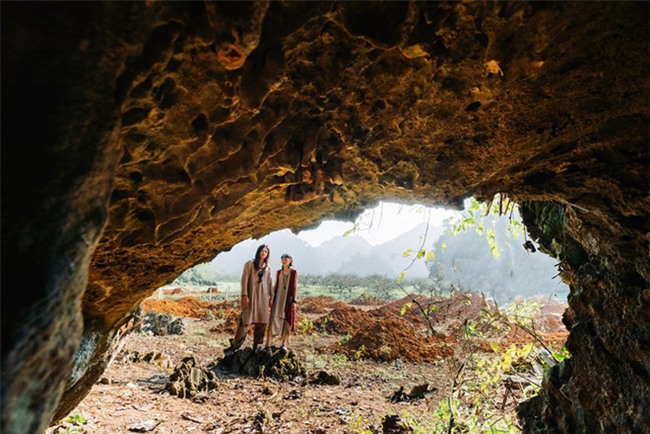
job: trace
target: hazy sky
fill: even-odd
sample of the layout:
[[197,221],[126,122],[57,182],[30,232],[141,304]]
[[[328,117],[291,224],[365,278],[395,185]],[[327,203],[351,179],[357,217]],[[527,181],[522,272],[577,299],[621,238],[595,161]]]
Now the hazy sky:
[[[354,234],[361,236],[373,245],[381,244],[407,232],[414,227],[421,223],[426,223],[427,219],[431,225],[438,226],[442,225],[443,220],[459,212],[438,208],[430,208],[420,205],[406,205],[382,202],[377,207],[367,210],[359,216],[356,223],[358,227]],[[312,245],[316,246],[334,237],[341,236],[355,226],[352,222],[330,221],[323,221],[318,228],[300,232],[297,237]]]

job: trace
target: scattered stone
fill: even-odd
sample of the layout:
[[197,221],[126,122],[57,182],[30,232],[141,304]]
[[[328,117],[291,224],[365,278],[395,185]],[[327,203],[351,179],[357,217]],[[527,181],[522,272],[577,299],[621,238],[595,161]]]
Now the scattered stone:
[[149,313],[144,316],[140,330],[144,333],[149,333],[155,336],[176,335],[184,334],[185,329],[185,324],[182,318],[178,318],[174,320],[170,314],[163,314]]
[[148,353],[143,356],[143,361],[147,362],[153,365],[158,366],[164,369],[170,369],[172,366],[172,362],[170,358],[165,354],[161,352],[155,351],[151,351],[153,352]]
[[406,422],[402,421],[399,415],[386,415],[383,420],[382,424],[383,434],[399,434],[412,433],[413,429]]
[[263,410],[259,410],[253,418],[253,429],[257,432],[264,432],[268,423],[271,422],[271,417]]
[[295,389],[294,389],[290,391],[287,396],[284,397],[285,400],[293,400],[300,399],[301,397],[301,395],[299,391]]
[[110,378],[104,377],[102,377],[99,381],[100,385],[101,384],[109,385],[113,383],[113,382]]
[[303,363],[292,350],[288,352],[276,350],[270,355],[263,351],[256,354],[249,348],[244,348],[224,357],[217,362],[216,368],[229,372],[237,373],[254,377],[261,377],[265,376],[274,378],[283,381],[290,380],[300,376],[305,376],[305,369]]
[[194,396],[190,398],[192,402],[201,404],[207,401],[208,397],[206,393],[202,391],[198,393]]
[[124,355],[124,359],[134,363],[142,362],[146,362],[164,369],[170,369],[173,365],[171,359],[165,353],[154,350],[150,352],[143,355],[137,351],[132,351]]
[[197,423],[205,423],[205,420],[199,416],[198,416],[192,412],[188,411],[186,411],[181,414],[181,418],[187,420]]
[[212,390],[217,388],[217,381],[216,376],[211,370],[198,367],[195,358],[190,356],[183,359],[175,369],[166,385],[166,389],[173,395],[183,398],[190,398],[202,391]]
[[431,396],[437,389],[428,383],[423,384],[419,385],[413,387],[410,393],[404,393],[404,387],[402,386],[388,398],[389,401],[394,403],[407,401],[411,401],[417,399],[422,399]]
[[128,431],[135,432],[149,432],[155,429],[160,423],[160,421],[152,420],[154,419],[150,419],[141,422],[137,422],[127,426]]
[[177,318],[169,324],[168,329],[168,334],[173,335],[179,335],[184,334],[185,330],[185,323],[183,319],[184,318]]
[[304,385],[340,385],[341,381],[339,377],[333,374],[330,374],[326,372],[321,370],[316,374],[312,375],[305,380]]

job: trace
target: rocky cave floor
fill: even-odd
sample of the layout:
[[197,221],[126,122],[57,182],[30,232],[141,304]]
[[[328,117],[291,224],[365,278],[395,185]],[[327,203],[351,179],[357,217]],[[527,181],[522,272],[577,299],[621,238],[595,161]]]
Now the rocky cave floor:
[[[142,306],[143,313],[163,313],[182,318],[185,326],[182,334],[158,336],[137,331],[126,335],[114,360],[96,385],[69,416],[47,430],[48,434],[77,433],[127,433],[131,432],[174,433],[206,432],[211,433],[326,433],[383,432],[382,423],[387,415],[398,415],[402,423],[426,431],[439,402],[446,400],[450,393],[455,372],[468,351],[463,342],[467,321],[476,321],[481,311],[480,295],[472,294],[437,300],[438,307],[435,328],[441,334],[434,337],[427,336],[427,324],[413,306],[403,312],[402,308],[413,296],[389,303],[370,298],[353,306],[327,297],[304,299],[298,310],[298,331],[291,341],[292,353],[304,363],[305,375],[281,381],[273,378],[253,377],[213,368],[217,382],[216,389],[200,391],[189,398],[180,398],[171,394],[166,385],[175,367],[186,357],[193,356],[199,367],[206,368],[218,362],[232,334],[238,311],[233,301],[209,302],[189,296],[178,299],[147,299]],[[567,334],[559,320],[565,306],[547,299],[536,319],[546,341],[560,347]],[[338,385],[306,385],[305,380],[314,377],[322,370],[341,379]],[[426,387],[417,399],[393,402],[389,398],[403,386],[405,393],[420,385]],[[497,342],[502,345],[535,341],[531,336],[516,332],[514,328]],[[489,338],[473,339],[474,350],[490,358]],[[504,411],[512,411],[518,402],[515,395],[502,406]],[[253,336],[249,336],[244,346],[250,347]],[[426,305],[427,298],[419,297],[420,302]]]

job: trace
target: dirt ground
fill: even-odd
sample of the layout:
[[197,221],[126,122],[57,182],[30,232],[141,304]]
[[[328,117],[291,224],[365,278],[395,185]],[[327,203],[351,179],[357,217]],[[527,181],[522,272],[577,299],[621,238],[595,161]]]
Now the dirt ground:
[[[216,370],[218,388],[202,392],[190,399],[172,396],[165,386],[170,375],[184,357],[193,356],[202,368],[217,363],[232,334],[238,313],[235,302],[207,302],[190,296],[175,300],[146,300],[142,307],[143,312],[169,313],[185,317],[185,333],[181,335],[153,336],[137,332],[126,336],[122,350],[97,384],[67,419],[49,429],[47,433],[127,433],[131,432],[172,433],[352,433],[375,428],[379,433],[385,415],[397,415],[416,422],[431,416],[440,401],[446,399],[450,392],[454,364],[460,356],[455,342],[461,338],[457,325],[469,318],[477,319],[481,301],[464,298],[441,300],[420,300],[420,304],[437,303],[440,307],[433,322],[436,330],[444,330],[431,337],[426,321],[413,309],[400,310],[412,297],[388,304],[348,306],[339,301],[325,297],[304,300],[298,312],[299,333],[291,339],[291,349],[304,363],[308,377],[322,370],[341,379],[340,385],[305,385],[302,378],[282,382],[269,378],[253,378]],[[567,336],[556,323],[563,309],[561,304],[547,308],[539,322],[556,328],[547,332],[560,342]],[[427,383],[429,392],[423,399],[394,403],[387,399],[402,386],[406,391]],[[530,342],[534,339],[524,333],[510,331],[502,340]],[[152,352],[156,354],[144,362],[142,355]],[[250,335],[245,345],[251,345]]]

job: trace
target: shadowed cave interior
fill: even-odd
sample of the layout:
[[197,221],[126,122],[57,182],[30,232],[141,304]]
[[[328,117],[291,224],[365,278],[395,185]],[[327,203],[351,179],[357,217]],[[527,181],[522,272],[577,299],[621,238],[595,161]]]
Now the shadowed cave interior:
[[363,2],[195,2],[13,3],[2,3],[2,154],[2,427],[6,433],[40,432],[74,408],[104,371],[115,332],[145,297],[189,268],[244,240],[287,227],[297,230],[331,217],[350,219],[380,199],[456,207],[469,195],[485,201],[499,192],[518,202],[530,235],[559,260],[570,289],[564,321],[572,357],[546,373],[540,395],[524,404],[521,416],[526,432],[642,432],[650,429],[650,338],[648,270],[648,3],[628,2]]

